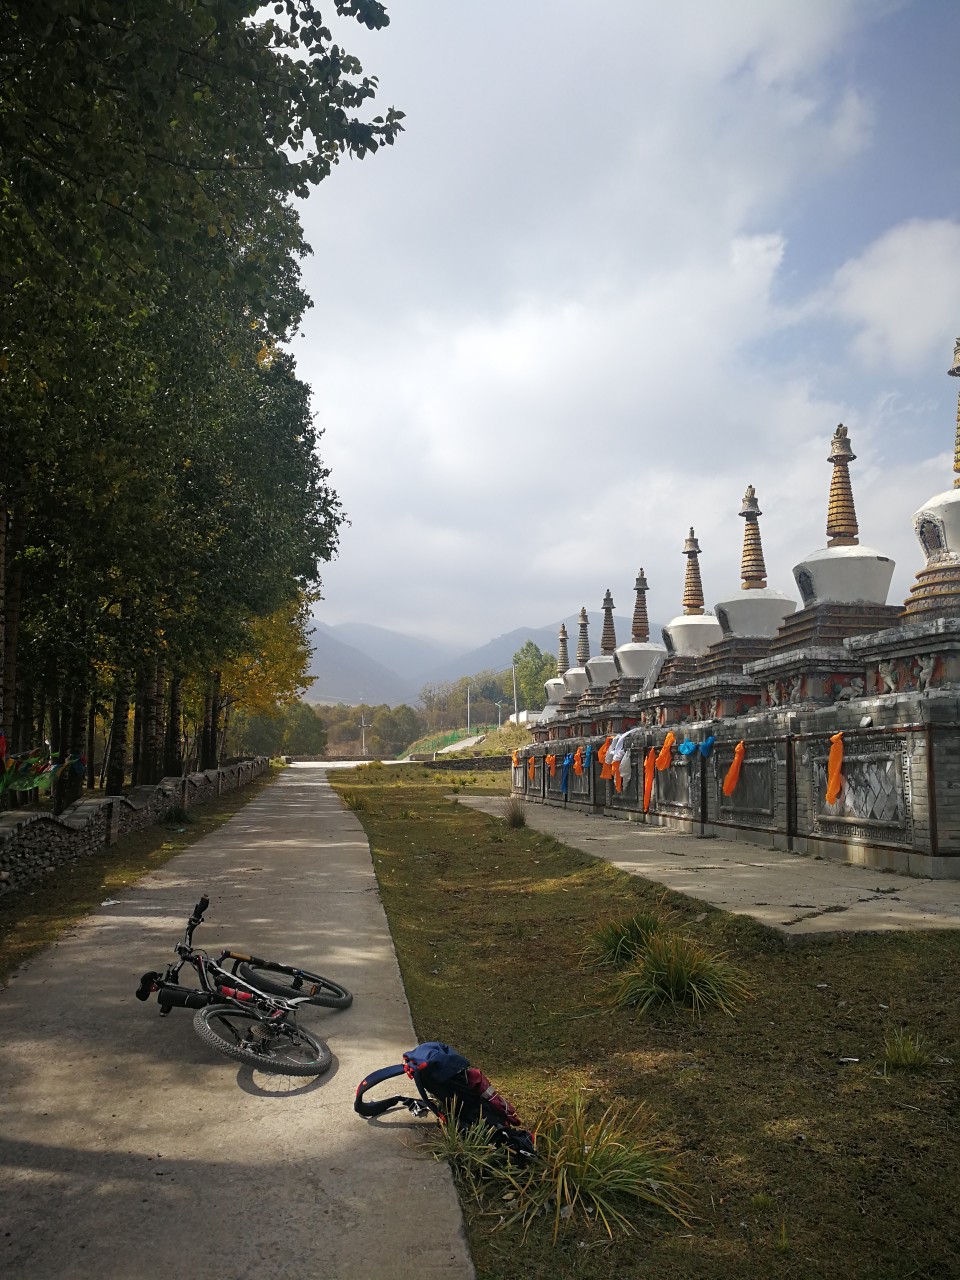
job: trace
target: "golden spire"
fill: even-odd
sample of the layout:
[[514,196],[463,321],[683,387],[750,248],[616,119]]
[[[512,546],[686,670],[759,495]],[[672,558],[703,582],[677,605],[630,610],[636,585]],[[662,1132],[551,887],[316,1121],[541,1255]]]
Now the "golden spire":
[[[955,438],[955,452],[953,469],[956,474],[953,487],[960,487],[960,397],[958,397],[957,422]],[[957,338],[955,345],[953,364],[948,372],[949,376],[960,376],[960,338]]]
[[685,615],[699,615],[704,613],[704,599],[698,560],[700,549],[692,526],[684,545],[683,553],[687,558],[683,599],[683,610]]
[[568,637],[565,624],[561,621],[558,637],[557,677],[559,678],[563,676],[569,668],[568,645]]
[[609,587],[606,591],[602,606],[604,617],[601,639],[601,655],[612,655],[616,648],[616,641],[615,626],[613,618],[614,604]]
[[832,441],[831,452],[828,459],[833,465],[828,505],[827,531],[828,547],[858,545],[858,526],[848,468],[849,463],[855,459],[846,428],[841,423],[836,429]]
[[590,658],[590,648],[588,632],[588,617],[586,608],[582,606],[579,616],[579,632],[576,656],[578,667],[583,667]]
[[645,643],[649,641],[649,624],[646,603],[646,594],[648,587],[642,566],[635,580],[636,601],[632,621],[632,640],[636,643]]
[[766,571],[759,529],[759,518],[761,514],[753,486],[749,485],[744,495],[740,515],[745,521],[741,567],[742,590],[766,588]]

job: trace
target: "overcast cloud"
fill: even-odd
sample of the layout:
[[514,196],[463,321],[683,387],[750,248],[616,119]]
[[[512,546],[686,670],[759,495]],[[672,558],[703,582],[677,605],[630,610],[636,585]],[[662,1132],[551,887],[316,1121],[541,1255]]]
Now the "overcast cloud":
[[852,473],[863,541],[899,561],[890,600],[903,599],[922,560],[909,517],[925,498],[950,486],[956,385],[944,377],[960,322],[960,218],[956,166],[957,80],[949,57],[960,36],[960,7],[950,0],[838,0],[677,2],[530,0],[394,0],[389,29],[373,35],[344,27],[343,40],[381,80],[381,101],[407,111],[407,131],[393,149],[338,169],[301,211],[314,252],[304,276],[316,304],[295,347],[301,374],[313,384],[323,454],[350,518],[339,559],[325,570],[324,622],[363,621],[471,645],[521,625],[542,625],[613,593],[619,612],[630,612],[635,571],[647,568],[650,614],[665,621],[681,610],[684,536],[695,525],[708,605],[739,589],[740,499],[748,482],[757,486],[770,585],[794,593],[791,566],[825,541],[829,439],[837,422],[847,422],[858,459]]

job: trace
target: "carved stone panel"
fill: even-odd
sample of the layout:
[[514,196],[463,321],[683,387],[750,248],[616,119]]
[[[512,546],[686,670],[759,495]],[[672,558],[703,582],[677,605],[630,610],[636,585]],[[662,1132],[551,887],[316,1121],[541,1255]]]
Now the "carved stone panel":
[[905,844],[912,844],[912,801],[905,741],[896,735],[851,743],[844,757],[842,769],[844,782],[840,795],[833,806],[826,805],[828,742],[812,753],[814,796],[813,833]]
[[683,816],[692,816],[695,808],[693,798],[694,771],[683,757],[679,757],[664,771],[657,771],[655,784],[656,808],[658,812]]
[[714,770],[717,810],[722,821],[735,822],[742,818],[748,826],[752,820],[766,819],[769,824],[777,812],[778,773],[776,756],[771,746],[755,747],[751,746],[743,761],[738,784],[731,796],[724,795],[722,788],[727,771],[733,758],[732,746],[724,749],[715,757]]

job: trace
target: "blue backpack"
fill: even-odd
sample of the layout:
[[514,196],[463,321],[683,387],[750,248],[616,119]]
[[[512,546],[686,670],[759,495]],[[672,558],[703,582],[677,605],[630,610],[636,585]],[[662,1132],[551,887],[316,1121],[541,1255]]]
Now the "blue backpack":
[[[357,1087],[354,1109],[363,1118],[376,1117],[397,1106],[404,1106],[419,1118],[432,1113],[442,1125],[452,1117],[458,1128],[464,1129],[481,1122],[490,1129],[492,1146],[505,1148],[513,1154],[531,1158],[536,1155],[533,1135],[524,1128],[513,1106],[501,1096],[483,1073],[470,1065],[468,1060],[443,1042],[426,1042],[403,1054],[403,1063],[382,1068],[368,1075]],[[374,1101],[366,1101],[365,1093],[384,1081],[403,1074],[414,1083],[419,1094],[417,1098],[400,1095]]]

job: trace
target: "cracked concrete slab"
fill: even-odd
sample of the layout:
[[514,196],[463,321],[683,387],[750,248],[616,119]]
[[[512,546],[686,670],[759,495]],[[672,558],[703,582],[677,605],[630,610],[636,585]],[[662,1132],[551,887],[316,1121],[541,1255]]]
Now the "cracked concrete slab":
[[[23,968],[0,997],[0,1219],[0,1269],[11,1280],[132,1280],[316,1280],[376,1280],[473,1280],[460,1209],[448,1170],[415,1150],[414,1125],[406,1110],[364,1123],[351,1110],[356,1085],[369,1071],[396,1061],[416,1040],[363,829],[353,814],[343,809],[319,766],[293,767],[221,828],[102,907]],[[133,995],[141,972],[162,968],[183,932],[191,907],[205,891],[212,902],[195,942],[210,949],[243,948],[329,974],[354,992],[354,1006],[343,1012],[314,1010],[303,1020],[331,1045],[334,1067],[318,1079],[263,1075],[209,1051],[192,1030],[192,1011],[177,1009],[161,1020],[156,1003],[139,1004]]]
[[[864,931],[960,928],[960,880],[925,880],[719,839],[704,839],[663,828],[546,805],[526,805],[527,825],[595,857],[606,859],[620,869],[734,913],[747,915],[789,936]],[[502,809],[503,797],[460,795],[459,802],[498,817]]]

